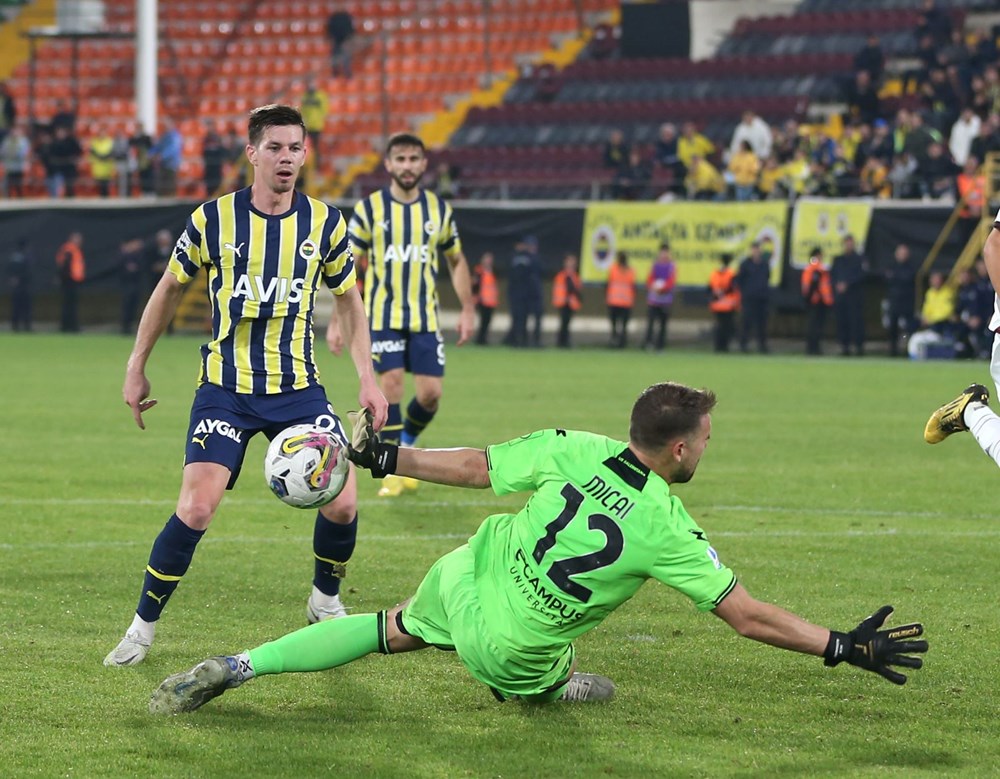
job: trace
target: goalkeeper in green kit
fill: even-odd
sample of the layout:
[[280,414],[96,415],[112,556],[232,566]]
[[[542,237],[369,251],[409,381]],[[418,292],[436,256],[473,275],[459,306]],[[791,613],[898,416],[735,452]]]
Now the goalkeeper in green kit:
[[514,698],[533,703],[609,700],[615,686],[607,677],[576,672],[573,640],[591,629],[632,596],[647,579],[654,578],[688,596],[699,610],[713,612],[743,636],[771,645],[821,657],[831,666],[845,662],[877,673],[898,685],[907,677],[893,667],[920,669],[927,646],[920,623],[894,628],[882,627],[893,607],[884,606],[849,632],[830,631],[773,605],[753,599],[724,564],[668,485],[690,481],[710,438],[714,394],[671,382],[647,387],[632,407],[628,443],[585,432],[545,430],[482,450],[465,448],[444,450],[401,448],[377,440],[366,417],[357,418],[348,457],[378,478],[394,473],[447,485],[492,489],[499,495],[530,490],[532,494],[519,513],[489,516],[469,542],[436,561],[411,599],[386,611],[320,622],[238,655],[213,657],[165,680],[153,694],[149,708],[157,714],[189,711],[258,675],[328,670],[373,653],[393,654],[432,647],[454,650],[474,678],[491,688],[499,701]]

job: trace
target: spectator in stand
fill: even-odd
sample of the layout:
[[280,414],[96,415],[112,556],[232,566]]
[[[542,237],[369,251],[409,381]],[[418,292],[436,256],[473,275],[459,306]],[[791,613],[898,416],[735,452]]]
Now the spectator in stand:
[[[899,112],[906,115],[904,138],[901,150],[910,154],[916,161],[918,166],[928,159],[929,153],[929,148],[933,143],[942,141],[942,135],[935,129],[930,127],[926,124],[922,113],[916,111],[912,112]],[[901,149],[897,148],[897,153]]]
[[355,33],[353,18],[347,10],[341,9],[332,13],[327,20],[326,34],[331,46],[331,63],[332,75],[350,79],[352,75],[352,51],[354,44],[353,40]]
[[872,197],[880,199],[888,199],[892,197],[892,185],[888,178],[889,170],[884,163],[881,158],[873,156],[867,159],[858,174],[858,183],[857,194],[863,197]]
[[706,158],[715,152],[715,146],[707,137],[698,132],[693,122],[685,122],[682,127],[682,134],[678,141],[678,157],[689,173],[694,156]]
[[95,134],[90,140],[88,157],[90,166],[90,172],[99,196],[105,198],[110,197],[112,186],[116,171],[114,156],[114,139],[108,131],[106,126],[98,124]]
[[136,125],[129,140],[129,144],[132,150],[136,175],[136,185],[141,195],[148,197],[155,195],[156,189],[156,171],[151,153],[153,146],[153,139],[144,129],[141,125]]
[[955,165],[947,154],[943,145],[936,141],[929,146],[927,159],[918,166],[917,174],[921,197],[935,199],[953,197],[955,193],[956,183],[956,177],[960,169]]
[[458,185],[456,171],[452,165],[445,161],[440,161],[436,167],[433,179],[428,185],[443,199],[448,200],[455,198],[458,194]]
[[25,175],[29,168],[31,157],[31,145],[25,134],[24,129],[15,125],[0,143],[0,163],[4,171],[3,196],[9,198],[25,196],[24,183]]
[[0,144],[2,144],[7,135],[12,131],[16,124],[17,112],[15,100],[6,82],[0,80]]
[[163,120],[163,132],[151,148],[149,154],[155,164],[156,172],[156,195],[163,197],[173,197],[177,195],[178,175],[182,160],[183,152],[183,140],[180,133],[173,120],[166,116]]
[[623,349],[627,346],[628,334],[628,327],[636,295],[635,272],[629,265],[627,253],[619,250],[616,254],[615,263],[609,268],[606,291],[606,302],[608,309],[611,328],[610,347]]
[[864,282],[867,271],[867,260],[857,251],[855,240],[852,235],[848,234],[843,237],[843,252],[834,258],[830,271],[830,281],[833,287],[835,320],[842,356],[849,356],[853,347],[855,356],[863,356],[865,336],[864,325]]
[[749,201],[755,199],[756,187],[761,167],[760,161],[748,141],[744,140],[740,143],[740,148],[730,157],[727,169],[727,178],[733,185],[735,201]]
[[952,20],[947,11],[939,7],[935,0],[924,0],[917,20],[916,34],[921,38],[929,35],[937,46],[943,45],[950,39],[952,30]]
[[224,168],[229,152],[220,135],[213,126],[207,126],[202,145],[203,177],[205,189],[205,197],[211,199],[219,195],[224,177]]
[[682,182],[686,174],[686,169],[679,156],[679,140],[677,135],[676,126],[668,121],[660,126],[655,148],[655,161],[658,166],[672,174],[672,182],[669,190],[678,194],[683,191]]
[[872,83],[877,86],[880,82],[885,65],[885,55],[880,43],[879,37],[873,33],[868,36],[866,44],[855,56],[853,62],[854,70],[867,72]]
[[315,78],[310,76],[306,80],[305,89],[301,101],[300,109],[309,139],[309,152],[313,159],[314,170],[321,171],[321,156],[323,137],[329,106],[329,100],[326,91],[317,86]]
[[904,88],[908,94],[918,90],[920,86],[928,80],[931,69],[938,66],[938,48],[932,35],[922,35],[918,37],[917,47],[912,57],[917,60],[917,66],[908,70],[904,74]]
[[961,100],[958,95],[954,82],[955,74],[947,69],[938,67],[931,70],[929,80],[922,85],[920,91],[923,104],[927,113],[927,123],[936,130],[942,132],[947,132],[959,115]]
[[916,288],[915,284],[916,268],[911,260],[909,246],[903,242],[895,247],[893,264],[886,270],[887,294],[885,307],[886,315],[886,325],[890,358],[906,354],[906,349],[900,350],[900,337],[907,339],[915,330],[914,316]]
[[676,282],[676,265],[672,257],[669,244],[665,242],[660,245],[658,255],[653,264],[646,280],[647,294],[647,326],[643,349],[662,351],[666,348],[667,331],[671,307],[673,302]]
[[61,124],[56,128],[54,137],[47,150],[50,166],[53,173],[53,182],[50,188],[50,194],[54,197],[58,196],[57,192],[68,198],[75,197],[75,184],[78,174],[78,165],[83,154],[83,150],[78,140],[71,130]]
[[773,138],[771,129],[767,122],[750,110],[744,110],[741,121],[734,130],[729,149],[729,158],[739,152],[744,141],[748,142],[751,148],[758,159],[766,159],[771,153]]
[[720,256],[720,267],[710,273],[708,288],[710,297],[709,308],[715,317],[714,340],[714,352],[727,353],[734,330],[734,316],[740,305],[740,293],[736,284],[736,275],[730,266],[733,260],[732,254],[725,253]]
[[983,77],[985,84],[985,92],[989,100],[988,111],[991,115],[1000,113],[1000,69],[995,65],[984,67],[983,73]]
[[698,154],[691,158],[685,182],[685,186],[689,198],[697,200],[722,200],[724,195],[726,186],[723,178],[719,171],[709,162]]
[[625,200],[637,200],[646,199],[648,195],[648,187],[652,176],[652,172],[649,164],[645,158],[639,145],[633,144],[629,149],[626,161],[617,171],[613,180],[612,191],[615,198]]
[[65,100],[59,100],[56,105],[56,111],[52,117],[49,124],[54,135],[59,128],[64,128],[75,135],[76,121],[76,112]]
[[982,125],[980,117],[976,115],[971,107],[965,107],[952,127],[949,142],[949,148],[952,158],[957,165],[964,166],[970,154],[973,140],[978,136]]
[[578,271],[578,260],[575,254],[567,253],[564,258],[562,270],[555,276],[553,284],[553,307],[559,312],[559,327],[556,346],[565,349],[571,348],[571,339],[570,330],[572,318],[582,307],[582,284]]
[[131,239],[121,243],[119,251],[119,269],[122,299],[121,306],[120,332],[126,335],[133,334],[143,289],[144,266],[144,242],[140,239]]
[[821,247],[815,247],[810,254],[809,260],[801,275],[801,288],[807,311],[806,340],[806,354],[818,356],[822,354],[822,341],[827,311],[833,304],[833,296],[829,270],[823,262],[823,255]]
[[865,70],[858,70],[853,81],[847,90],[845,96],[848,107],[848,115],[851,120],[870,124],[881,116],[881,107],[877,87],[873,82],[869,72]]
[[919,197],[920,193],[916,178],[918,166],[917,162],[908,152],[903,152],[896,155],[893,160],[892,167],[887,175],[887,179],[892,188],[892,197],[899,199],[906,199]]
[[813,167],[808,156],[808,150],[801,144],[795,151],[792,160],[781,167],[781,187],[793,198],[806,193],[814,188],[813,175]]
[[[84,256],[82,251],[83,237],[80,232],[74,231],[69,235],[68,239],[57,251],[56,262],[62,294],[60,332],[79,332],[78,303],[78,291],[85,278],[86,273]],[[66,128],[60,128],[63,132]]]
[[34,256],[26,238],[22,238],[17,241],[16,247],[11,254],[8,269],[8,283],[11,294],[11,327],[14,332],[23,331],[29,333],[32,329],[32,307],[33,301],[32,276],[34,261]]
[[624,139],[624,133],[619,129],[612,129],[604,146],[602,157],[603,165],[607,168],[617,171],[621,169],[626,163],[628,158],[629,149]]
[[992,102],[986,90],[986,84],[985,80],[981,74],[975,74],[970,78],[969,88],[965,104],[972,109],[974,113],[984,121],[988,118]]
[[123,128],[117,127],[113,139],[112,154],[115,170],[115,177],[118,197],[130,197],[132,193],[132,185],[131,181],[134,164],[129,138]]
[[803,142],[799,124],[793,117],[785,121],[779,133],[775,133],[773,147],[776,154],[778,163],[782,165],[791,161],[794,157],[796,152],[801,146]]
[[60,194],[62,181],[54,166],[51,150],[54,139],[50,130],[43,126],[36,131],[32,152],[43,168],[45,185],[49,198],[57,198]]
[[859,145],[858,152],[864,156],[859,162],[856,156],[856,163],[863,165],[872,157],[876,158],[886,167],[891,165],[893,157],[893,141],[888,122],[883,119],[876,119],[872,124],[872,131],[869,137]]
[[483,346],[488,345],[490,324],[494,313],[498,305],[498,290],[497,281],[494,269],[494,254],[488,251],[482,255],[478,264],[473,268],[472,283],[472,289],[475,305],[479,318],[479,323],[475,343]]
[[784,173],[783,168],[780,164],[776,155],[772,154],[763,164],[758,179],[757,189],[763,199],[784,199],[789,196],[789,192],[785,190],[782,181]]
[[770,251],[766,256],[761,241],[752,241],[749,255],[741,261],[736,277],[736,286],[739,291],[743,310],[740,343],[741,352],[748,353],[751,337],[755,335],[759,352],[763,354],[769,352],[767,337],[767,329],[770,301]]

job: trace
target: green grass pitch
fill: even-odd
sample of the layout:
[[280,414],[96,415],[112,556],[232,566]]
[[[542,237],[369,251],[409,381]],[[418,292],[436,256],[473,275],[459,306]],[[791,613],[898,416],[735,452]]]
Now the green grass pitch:
[[[175,504],[199,339],[163,338],[148,370],[159,406],[146,414],[148,430],[137,430],[120,394],[129,338],[2,335],[0,525],[0,774],[6,777],[562,777],[987,776],[1000,771],[996,718],[1000,690],[996,563],[1000,556],[996,467],[965,433],[931,448],[920,437],[927,415],[971,381],[990,382],[986,364],[716,355],[697,352],[519,351],[450,347],[443,408],[422,442],[425,446],[483,445],[551,425],[625,436],[630,403],[646,384],[670,379],[714,389],[719,395],[711,442],[694,481],[675,489],[749,591],[833,628],[848,629],[885,602],[897,606],[897,622],[923,620],[931,646],[924,668],[900,689],[872,674],[749,642],[655,581],[577,644],[580,668],[614,677],[619,695],[610,705],[533,707],[496,703],[451,654],[431,650],[398,657],[373,656],[331,673],[266,677],[182,717],[155,718],[146,713],[149,694],[163,678],[208,655],[241,650],[302,626],[311,573],[311,514],[284,507],[266,491],[260,467],[265,441],[253,440],[241,482],[225,501],[163,618],[148,662],[134,669],[108,670],[100,663],[130,621],[150,545]],[[347,605],[358,612],[379,610],[409,596],[432,561],[467,538],[489,512],[516,509],[524,498],[428,485],[402,500],[378,501],[374,482],[362,476],[360,540],[345,583]],[[326,386],[340,412],[355,408],[357,387],[350,361],[320,356]]]

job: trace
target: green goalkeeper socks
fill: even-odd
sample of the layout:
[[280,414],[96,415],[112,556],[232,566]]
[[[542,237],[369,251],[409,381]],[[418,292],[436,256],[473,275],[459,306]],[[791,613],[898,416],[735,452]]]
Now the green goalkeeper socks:
[[248,651],[256,675],[320,671],[344,665],[376,651],[384,650],[379,638],[385,634],[379,624],[385,613],[350,616],[322,621],[286,635]]

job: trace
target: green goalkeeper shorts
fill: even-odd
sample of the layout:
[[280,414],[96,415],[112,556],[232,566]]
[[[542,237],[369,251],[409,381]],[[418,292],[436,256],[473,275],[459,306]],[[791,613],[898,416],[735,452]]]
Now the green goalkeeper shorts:
[[504,697],[514,696],[531,697],[538,702],[543,702],[553,697],[568,679],[573,666],[574,652],[572,645],[554,647],[551,654],[523,653],[493,632],[481,609],[474,577],[474,554],[467,544],[440,558],[430,569],[402,613],[403,626],[407,632],[441,649],[455,650],[472,676]]

